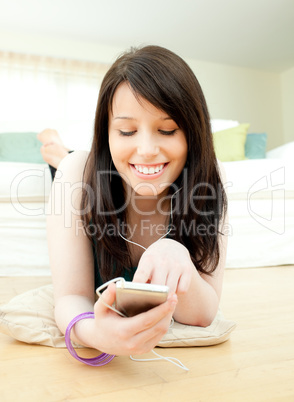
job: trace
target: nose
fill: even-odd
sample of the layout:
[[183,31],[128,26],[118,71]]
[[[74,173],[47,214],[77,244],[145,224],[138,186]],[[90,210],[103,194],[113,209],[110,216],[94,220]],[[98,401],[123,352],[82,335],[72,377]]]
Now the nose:
[[143,157],[146,159],[150,159],[159,154],[159,145],[155,135],[144,133],[138,139],[137,151],[138,155]]

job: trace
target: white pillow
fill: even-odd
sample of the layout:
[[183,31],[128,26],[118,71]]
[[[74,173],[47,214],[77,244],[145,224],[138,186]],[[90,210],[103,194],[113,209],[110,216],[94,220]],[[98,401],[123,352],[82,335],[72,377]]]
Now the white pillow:
[[213,119],[212,118],[211,123],[212,132],[216,132],[232,128],[236,127],[240,124],[238,121],[230,120],[217,119]]
[[11,199],[24,199],[32,201],[38,199],[38,201],[46,199],[48,197],[52,183],[50,170],[47,164],[38,164],[14,162],[0,162],[0,199],[8,201]]
[[289,159],[293,160],[294,150],[294,141],[288,143],[273,149],[273,150],[268,151],[266,154],[266,158],[271,159]]

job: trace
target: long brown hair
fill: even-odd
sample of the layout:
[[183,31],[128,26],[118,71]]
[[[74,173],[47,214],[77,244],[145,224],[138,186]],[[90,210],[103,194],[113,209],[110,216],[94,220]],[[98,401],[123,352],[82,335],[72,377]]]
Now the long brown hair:
[[[108,121],[114,94],[119,84],[126,81],[136,96],[141,97],[168,114],[185,133],[188,147],[188,153],[185,168],[172,187],[175,190],[181,188],[175,199],[177,207],[173,214],[172,220],[174,229],[169,236],[182,244],[189,250],[191,258],[198,271],[209,274],[216,269],[220,256],[219,240],[221,234],[219,230],[220,222],[226,212],[227,200],[221,180],[213,145],[208,108],[201,87],[193,72],[183,59],[167,49],[157,46],[148,46],[138,49],[132,49],[119,57],[107,72],[101,85],[96,112],[93,142],[84,173],[84,183],[93,190],[94,200],[90,197],[90,192],[84,191],[80,209],[85,210],[91,204],[87,214],[82,217],[85,227],[102,228],[112,227],[120,230],[120,223],[125,222],[125,196],[122,181],[112,162],[108,141]],[[99,274],[104,281],[123,274],[132,265],[127,243],[116,233],[106,230],[101,239],[97,241],[97,231],[86,232],[92,241],[95,255],[99,268]],[[110,167],[114,174],[109,175]]]

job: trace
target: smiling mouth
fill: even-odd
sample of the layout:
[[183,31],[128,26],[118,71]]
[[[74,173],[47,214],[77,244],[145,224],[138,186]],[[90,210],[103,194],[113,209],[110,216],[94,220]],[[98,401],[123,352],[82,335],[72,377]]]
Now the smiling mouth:
[[140,173],[142,174],[151,175],[157,173],[158,173],[168,164],[166,163],[162,164],[160,164],[149,167],[145,166],[146,165],[141,165],[133,164],[134,168]]

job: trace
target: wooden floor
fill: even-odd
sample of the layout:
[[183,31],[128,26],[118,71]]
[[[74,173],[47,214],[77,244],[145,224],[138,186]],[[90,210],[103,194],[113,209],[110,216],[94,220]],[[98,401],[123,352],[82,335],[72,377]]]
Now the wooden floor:
[[[229,341],[217,346],[196,348],[160,349],[161,355],[177,357],[191,370],[186,372],[167,362],[133,362],[127,357],[116,357],[109,365],[95,368],[84,365],[71,358],[67,350],[23,344],[0,334],[0,401],[6,401],[130,401],[203,401],[250,401],[294,401],[294,265],[274,268],[240,269],[226,271],[221,308],[226,317],[237,322],[237,326]],[[50,282],[50,278],[0,278],[1,284],[0,304],[7,301],[15,295]]]

